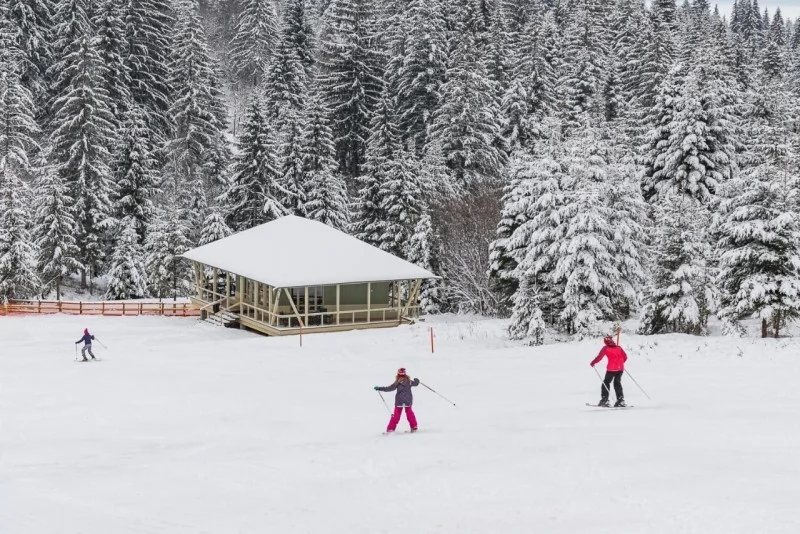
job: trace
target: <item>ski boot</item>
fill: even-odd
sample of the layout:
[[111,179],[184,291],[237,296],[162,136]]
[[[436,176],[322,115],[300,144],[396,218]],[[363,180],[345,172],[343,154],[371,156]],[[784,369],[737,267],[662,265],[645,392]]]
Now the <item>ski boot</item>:
[[614,405],[614,407],[626,407],[626,404],[624,400],[625,399],[619,398]]
[[608,400],[606,399],[602,399],[598,404],[599,407],[610,407],[610,404]]
[[410,432],[413,433],[417,432],[418,429],[415,427],[410,429]]

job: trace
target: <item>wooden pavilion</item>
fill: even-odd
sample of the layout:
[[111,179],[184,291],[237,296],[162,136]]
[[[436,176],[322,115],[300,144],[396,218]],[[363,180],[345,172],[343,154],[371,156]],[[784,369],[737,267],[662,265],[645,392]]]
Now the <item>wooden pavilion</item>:
[[182,255],[194,263],[195,290],[191,299],[204,319],[212,315],[224,316],[244,327],[269,335],[280,335],[395,326],[414,319],[419,313],[418,303],[420,287],[424,280],[437,277],[430,272],[324,224],[294,216],[287,216],[189,251]]

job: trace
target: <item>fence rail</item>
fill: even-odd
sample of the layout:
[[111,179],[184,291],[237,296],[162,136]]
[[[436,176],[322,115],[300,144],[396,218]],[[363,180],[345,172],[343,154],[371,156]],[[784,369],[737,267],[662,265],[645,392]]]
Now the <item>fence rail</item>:
[[0,316],[9,315],[54,314],[120,316],[138,316],[143,315],[176,316],[182,317],[199,316],[200,312],[190,303],[164,302],[139,303],[133,302],[98,301],[33,301],[11,300],[5,304],[0,304]]

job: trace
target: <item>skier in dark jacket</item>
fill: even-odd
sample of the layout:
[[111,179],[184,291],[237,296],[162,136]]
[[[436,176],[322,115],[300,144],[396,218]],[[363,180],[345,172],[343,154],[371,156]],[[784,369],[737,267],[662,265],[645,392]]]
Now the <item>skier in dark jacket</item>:
[[385,387],[376,386],[373,388],[377,391],[387,392],[396,391],[395,402],[395,409],[390,419],[386,432],[394,432],[400,419],[404,406],[407,419],[411,428],[411,432],[417,431],[417,421],[412,408],[413,400],[412,388],[418,386],[421,381],[417,378],[411,380],[407,374],[405,368],[400,368],[397,373],[395,381],[392,385]]
[[84,342],[84,346],[81,351],[82,356],[84,361],[89,361],[86,357],[87,350],[89,354],[93,360],[97,360],[96,359],[91,349],[92,345],[92,340],[94,340],[95,336],[90,334],[87,328],[85,328],[82,338],[75,342],[75,344],[82,342]]

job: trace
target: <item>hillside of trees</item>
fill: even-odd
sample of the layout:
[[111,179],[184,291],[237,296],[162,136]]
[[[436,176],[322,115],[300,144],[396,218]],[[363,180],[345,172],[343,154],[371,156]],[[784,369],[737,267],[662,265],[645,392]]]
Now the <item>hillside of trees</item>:
[[775,335],[800,313],[800,135],[800,25],[760,8],[757,0],[736,0],[732,13],[722,13],[703,0],[469,0],[4,0],[0,6],[0,289],[2,299],[60,297],[65,280],[77,275],[88,288],[98,276],[107,278],[106,299],[185,296],[190,272],[180,253],[289,213],[320,221],[440,274],[443,280],[425,285],[421,304],[427,313],[450,311],[511,316],[510,336],[541,344],[546,329],[579,336],[596,334],[603,324],[640,316],[642,333],[706,333],[710,316],[720,317],[729,333],[742,334],[741,320],[759,317],[764,335]]

